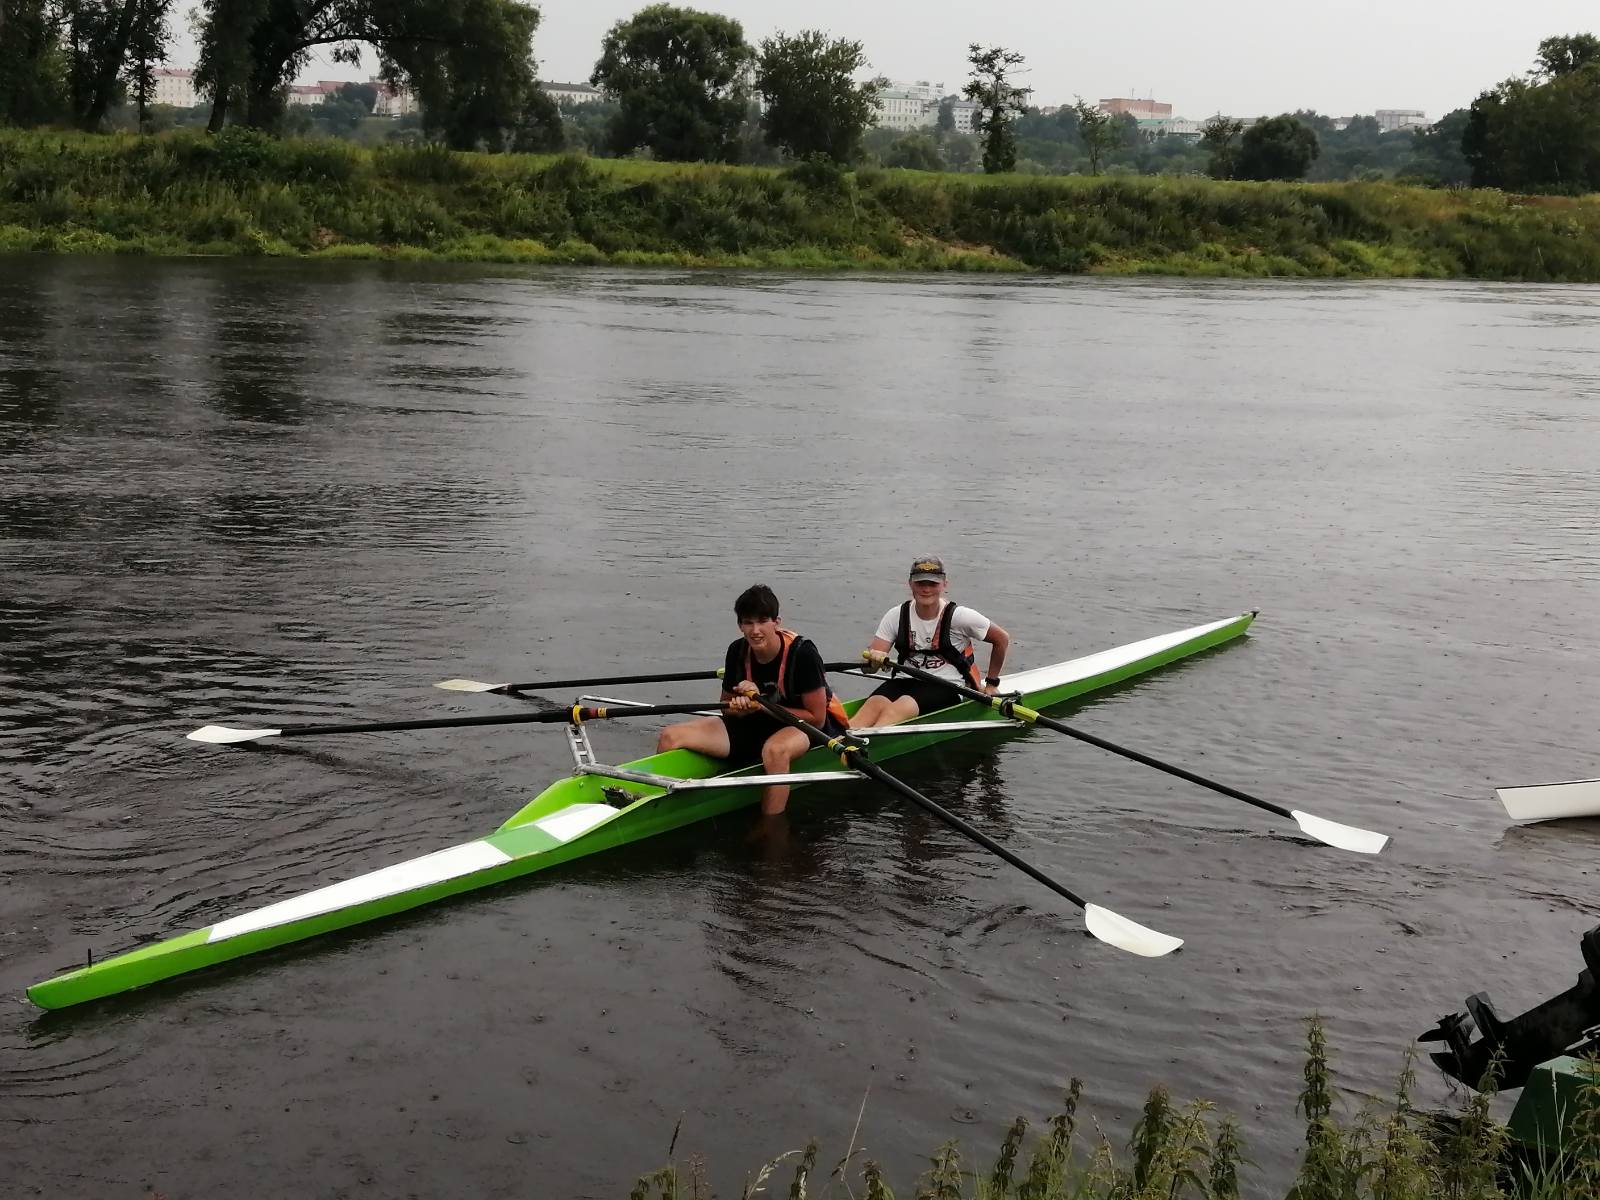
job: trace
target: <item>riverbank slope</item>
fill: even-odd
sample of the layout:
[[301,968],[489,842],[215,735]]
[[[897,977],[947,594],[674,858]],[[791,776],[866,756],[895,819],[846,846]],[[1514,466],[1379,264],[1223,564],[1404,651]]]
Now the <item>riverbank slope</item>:
[[1130,274],[1600,281],[1600,197],[1520,197],[1489,190],[1431,190],[1384,183],[1302,184],[1227,183],[1195,178],[978,176],[804,165],[788,169],[451,152],[437,147],[367,149],[339,141],[274,139],[240,128],[213,137],[186,132],[149,136],[0,131],[0,251],[298,256],[839,269],[982,270]]

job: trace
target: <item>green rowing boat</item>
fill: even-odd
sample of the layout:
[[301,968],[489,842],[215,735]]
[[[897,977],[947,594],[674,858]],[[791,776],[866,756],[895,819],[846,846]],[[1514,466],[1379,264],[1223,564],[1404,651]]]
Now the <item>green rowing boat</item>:
[[[106,997],[246,955],[394,914],[656,835],[758,802],[761,786],[778,778],[798,784],[861,779],[861,773],[844,770],[829,751],[817,748],[795,762],[792,775],[768,778],[756,766],[725,773],[720,762],[685,749],[659,754],[615,767],[596,761],[584,724],[564,726],[576,761],[574,774],[551,785],[490,835],[298,896],[65,973],[27,988],[29,999],[44,1009],[57,1009]],[[1045,667],[1005,676],[1002,687],[1035,710],[1085,696],[1240,636],[1255,616],[1246,613]],[[902,755],[969,732],[1018,725],[987,705],[970,700],[901,725],[858,733],[869,739],[874,763]]]

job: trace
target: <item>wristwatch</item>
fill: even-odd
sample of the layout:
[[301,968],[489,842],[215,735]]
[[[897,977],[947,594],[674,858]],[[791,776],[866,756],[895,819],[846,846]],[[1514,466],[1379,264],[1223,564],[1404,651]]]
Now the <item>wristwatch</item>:
[[999,686],[1001,682],[1001,678],[997,676],[986,676],[984,680],[985,683],[992,686]]

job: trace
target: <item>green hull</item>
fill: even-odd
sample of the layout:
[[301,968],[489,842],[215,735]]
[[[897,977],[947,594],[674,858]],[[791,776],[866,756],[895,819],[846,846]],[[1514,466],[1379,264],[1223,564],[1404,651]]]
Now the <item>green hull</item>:
[[[489,836],[338,884],[52,978],[27,989],[29,999],[42,1008],[57,1009],[120,993],[225,961],[412,909],[459,893],[482,888],[707,819],[759,801],[760,769],[730,773],[753,778],[751,786],[665,793],[660,787],[579,774],[551,785]],[[1090,694],[1235,638],[1245,631],[1255,614],[1250,613],[1005,678],[1006,690],[1022,690],[1027,706],[1038,709]],[[691,780],[717,776],[721,762],[681,749],[624,764],[630,770]],[[872,747],[873,761],[886,761],[962,734],[932,732],[880,738]],[[970,701],[918,719],[917,724],[986,721],[1003,724],[1005,719],[985,705]],[[820,749],[797,761],[794,771],[839,771],[837,758]],[[617,808],[618,788],[638,798]]]

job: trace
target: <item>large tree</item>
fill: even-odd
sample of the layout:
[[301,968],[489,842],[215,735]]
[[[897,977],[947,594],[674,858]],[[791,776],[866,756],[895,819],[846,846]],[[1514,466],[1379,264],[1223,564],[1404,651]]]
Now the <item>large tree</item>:
[[285,89],[308,63],[317,47],[328,47],[335,62],[360,63],[364,43],[377,48],[380,76],[393,85],[410,87],[423,109],[425,128],[457,148],[503,148],[537,85],[530,41],[539,21],[538,9],[519,0],[204,0],[197,81],[212,97],[211,129],[217,130],[230,115],[259,128],[275,128],[283,117]]
[[998,46],[986,48],[974,43],[969,45],[969,61],[973,76],[963,89],[963,95],[979,107],[973,118],[973,130],[980,135],[983,145],[983,165],[986,173],[1001,173],[1014,170],[1017,158],[1017,149],[1013,123],[1016,117],[1026,112],[1027,89],[1016,86],[1011,78],[1025,60],[1022,54]]
[[1534,192],[1582,192],[1600,190],[1600,42],[1586,34],[1546,40],[1540,44],[1537,64],[1527,80],[1508,80],[1479,96],[1471,105],[1462,139],[1462,151],[1471,168],[1473,184]]
[[1573,73],[1593,64],[1600,63],[1600,39],[1589,33],[1551,37],[1540,42],[1536,54],[1536,66],[1530,74],[1538,82]]
[[1207,174],[1215,179],[1228,180],[1234,179],[1239,148],[1238,144],[1244,122],[1218,114],[1203,124],[1200,145],[1208,154]]
[[1090,105],[1080,97],[1070,108],[1077,119],[1077,131],[1088,153],[1090,162],[1090,174],[1098,176],[1103,158],[1123,143],[1125,130],[1112,114]]
[[165,60],[170,36],[168,22],[172,0],[136,0],[137,9],[127,50],[124,78],[130,95],[137,108],[137,123],[140,130],[148,129],[148,110],[154,93],[156,64]]
[[822,31],[806,30],[792,36],[780,32],[762,42],[755,60],[755,87],[766,104],[760,123],[767,141],[796,159],[823,158],[843,164],[858,156],[863,134],[876,118],[876,98],[887,82],[880,77],[858,83],[854,76],[869,66],[861,43],[843,39],[831,40]]
[[1413,159],[1409,170],[1424,182],[1448,185],[1464,185],[1471,182],[1471,169],[1462,152],[1462,140],[1469,121],[1468,109],[1457,109],[1448,113],[1432,126],[1413,131]]
[[64,117],[67,106],[67,58],[61,43],[57,11],[49,0],[0,0],[0,124],[37,125]]
[[1234,177],[1247,180],[1298,180],[1303,178],[1321,151],[1315,131],[1289,114],[1284,114],[1255,123],[1243,133],[1234,167]]
[[645,146],[659,159],[682,161],[734,159],[749,97],[749,74],[753,54],[739,22],[729,17],[661,3],[648,6],[629,19],[618,21],[606,35],[590,82],[616,98],[621,109],[609,132],[613,149],[623,154]]

